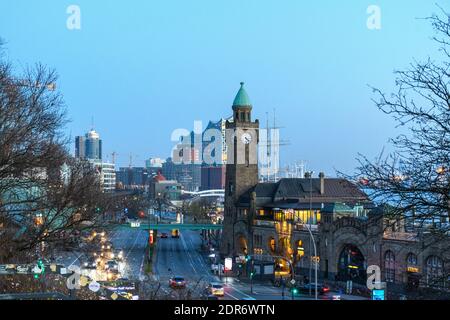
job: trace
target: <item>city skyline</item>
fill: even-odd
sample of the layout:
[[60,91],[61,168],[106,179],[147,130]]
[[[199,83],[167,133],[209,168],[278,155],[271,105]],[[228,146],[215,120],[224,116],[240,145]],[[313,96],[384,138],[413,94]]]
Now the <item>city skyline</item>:
[[[381,10],[381,30],[369,30],[366,25],[369,15],[366,8],[373,3],[365,0],[358,4],[318,2],[314,5],[288,1],[282,5],[269,1],[249,1],[243,4],[239,1],[180,3],[175,11],[163,3],[139,2],[132,6],[121,3],[110,4],[78,1],[81,12],[81,30],[69,30],[66,26],[68,1],[42,1],[35,3],[19,1],[13,6],[7,2],[0,4],[0,10],[10,13],[0,21],[0,28],[6,44],[6,55],[23,66],[39,61],[56,70],[60,76],[57,86],[63,92],[71,120],[66,132],[72,137],[89,129],[91,118],[95,118],[95,127],[107,142],[104,147],[105,157],[116,151],[118,165],[127,165],[130,153],[140,156],[136,161],[142,162],[150,156],[168,157],[171,148],[170,133],[177,128],[191,129],[194,120],[206,121],[229,116],[229,108],[241,80],[246,82],[249,94],[255,106],[255,117],[264,123],[267,111],[271,116],[275,107],[279,126],[283,127],[281,137],[291,142],[281,150],[282,165],[305,159],[311,169],[334,175],[334,168],[352,173],[358,151],[373,159],[387,144],[387,140],[399,132],[391,118],[378,111],[371,100],[374,96],[368,84],[390,92],[394,87],[393,70],[404,68],[415,58],[422,60],[438,51],[430,39],[430,26],[420,19],[440,10],[435,3],[445,6],[445,2],[401,1],[375,1]],[[210,10],[223,12],[220,16],[207,14]],[[16,27],[8,28],[13,19]],[[362,131],[374,134],[359,135]],[[407,34],[403,30],[415,30]]]
[[311,300],[332,306],[331,300],[363,301],[368,300],[450,300],[450,7],[447,0],[430,3],[420,0],[297,1],[249,0],[209,1],[132,1],[44,0],[37,2],[0,2],[0,46],[0,300],[145,300],[170,317],[276,316],[285,319]]

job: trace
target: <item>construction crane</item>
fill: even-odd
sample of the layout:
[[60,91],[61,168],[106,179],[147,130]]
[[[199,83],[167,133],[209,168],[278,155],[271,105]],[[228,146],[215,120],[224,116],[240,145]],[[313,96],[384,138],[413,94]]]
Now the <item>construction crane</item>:
[[133,159],[139,158],[139,155],[138,155],[131,153],[129,155],[129,168],[131,168],[133,163]]
[[115,164],[116,162],[116,158],[119,154],[114,151],[111,153],[112,159],[112,163]]
[[269,115],[266,111],[266,118],[267,116],[266,125],[266,139],[265,143],[260,142],[261,146],[266,148],[265,151],[266,163],[263,164],[263,172],[262,176],[263,180],[269,182],[271,181],[276,182],[278,178],[277,174],[279,170],[279,147],[288,145],[291,143],[288,141],[279,139],[278,130],[282,128],[276,125],[276,110],[274,107],[273,112],[273,125],[274,126],[270,127],[269,122]]

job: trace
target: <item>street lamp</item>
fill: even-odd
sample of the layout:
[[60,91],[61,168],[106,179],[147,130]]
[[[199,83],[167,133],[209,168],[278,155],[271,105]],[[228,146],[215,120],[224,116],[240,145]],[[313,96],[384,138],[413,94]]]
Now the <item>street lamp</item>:
[[[313,245],[314,250],[315,266],[315,300],[319,299],[318,298],[317,282],[318,266],[318,261],[317,250],[315,240],[313,234],[309,225],[308,224],[304,224],[306,227],[310,235]],[[310,256],[310,264],[312,260]],[[311,291],[311,285],[310,287],[310,293]],[[311,275],[311,272],[310,273]]]
[[[308,220],[311,220],[312,208],[312,177],[315,171],[311,171],[307,174],[309,174],[310,186],[309,209]],[[315,242],[310,229],[311,228],[307,227],[309,232],[311,236],[310,241],[310,254],[309,273],[309,279],[311,279],[312,272],[311,265],[312,262],[311,257],[311,240],[313,241],[314,249],[316,252],[315,243]],[[316,285],[316,300],[317,298],[317,270],[316,271],[315,279]],[[311,286],[309,286],[309,293],[311,296]],[[306,223],[310,223],[310,221],[306,221]],[[317,257],[317,255],[315,251],[315,257]],[[317,264],[315,264],[316,268],[317,269]]]

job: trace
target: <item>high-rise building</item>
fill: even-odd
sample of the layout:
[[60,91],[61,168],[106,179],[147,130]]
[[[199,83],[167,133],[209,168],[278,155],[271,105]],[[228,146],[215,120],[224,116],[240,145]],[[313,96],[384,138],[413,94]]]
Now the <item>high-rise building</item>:
[[104,191],[111,191],[115,190],[116,180],[115,165],[112,163],[102,162],[102,141],[99,135],[95,130],[91,130],[83,136],[77,136],[75,139],[75,158],[82,160],[87,160],[89,163],[96,171],[99,175],[100,181]]
[[158,158],[150,158],[145,161],[145,165],[147,169],[154,168],[162,168],[162,164],[166,161],[164,159]]
[[201,184],[201,164],[189,163],[175,163],[172,158],[168,158],[162,166],[162,174],[169,180],[174,180],[178,181],[182,185],[185,190],[190,191],[199,191]]
[[78,158],[84,159],[85,157],[85,138],[82,136],[77,136],[75,139],[75,157]]
[[75,157],[83,159],[100,160],[102,159],[102,141],[99,135],[95,130],[91,130],[83,136],[77,136],[75,139]]
[[102,159],[102,140],[101,140],[99,135],[96,131],[92,130],[86,134],[85,147],[85,157],[88,159]]
[[[225,138],[226,136],[226,119],[221,119],[216,122],[210,121],[205,129],[203,133],[203,160],[201,172],[201,190],[223,189],[225,185],[225,171],[227,160],[227,146]],[[216,142],[217,136],[216,132],[211,132],[211,130],[216,130],[221,133],[219,143]],[[232,121],[232,118],[227,120]],[[212,138],[214,135],[214,141]]]
[[103,162],[100,160],[91,159],[87,159],[87,160],[90,164],[96,171],[99,176],[101,185],[104,191],[106,192],[110,192],[115,190],[116,186],[116,177],[115,166],[113,163],[109,163]]
[[127,189],[146,189],[148,185],[150,176],[149,172],[146,168],[142,167],[122,167],[116,172],[117,178],[117,182],[120,184],[120,188]]

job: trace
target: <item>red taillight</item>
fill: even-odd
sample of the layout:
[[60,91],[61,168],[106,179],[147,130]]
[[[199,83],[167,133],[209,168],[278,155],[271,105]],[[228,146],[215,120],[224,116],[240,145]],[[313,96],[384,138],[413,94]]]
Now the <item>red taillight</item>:
[[323,290],[324,292],[328,292],[331,290],[327,287],[324,287]]

